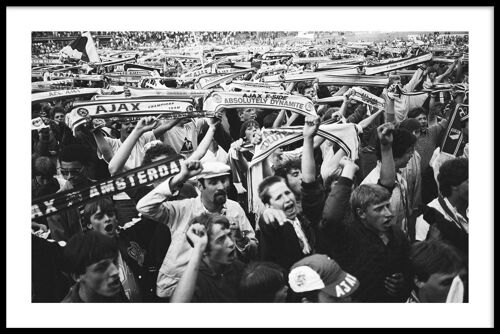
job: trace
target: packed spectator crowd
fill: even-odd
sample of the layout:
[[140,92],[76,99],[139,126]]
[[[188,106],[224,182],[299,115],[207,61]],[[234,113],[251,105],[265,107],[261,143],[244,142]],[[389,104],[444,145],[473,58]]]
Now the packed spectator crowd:
[[[346,302],[371,303],[468,302],[468,113],[454,123],[457,108],[468,104],[468,65],[462,53],[468,38],[428,35],[419,38],[429,46],[452,46],[448,61],[427,60],[372,77],[387,80],[385,86],[364,83],[328,84],[306,76],[321,72],[319,62],[293,63],[297,59],[344,54],[336,59],[345,59],[347,45],[331,44],[331,52],[300,48],[281,54],[274,65],[267,65],[266,53],[247,52],[241,60],[251,65],[246,72],[209,88],[222,96],[233,79],[241,84],[239,93],[285,95],[285,99],[313,106],[308,116],[289,109],[226,106],[210,116],[166,119],[154,115],[91,119],[75,127],[71,119],[81,104],[89,101],[88,96],[33,99],[32,160],[32,199],[34,203],[81,191],[106,180],[117,182],[127,173],[143,167],[142,176],[154,164],[169,158],[178,160],[178,172],[109,196],[101,196],[32,218],[32,302]],[[190,91],[193,110],[203,112],[211,95],[197,96],[203,74],[194,74],[216,59],[213,54],[202,63],[179,63],[175,70],[157,69],[155,75],[133,83],[104,82],[99,86],[91,86],[84,76],[124,73],[124,64],[110,65],[104,70],[92,65],[68,70],[82,78],[70,87],[101,87],[97,102],[114,100],[126,109],[128,99],[140,102],[133,92]],[[237,32],[121,32],[114,35],[116,49],[131,49],[141,46],[180,48],[207,43],[230,45],[261,45],[286,36],[271,33],[239,39]],[[392,46],[390,41],[364,47],[352,53],[363,58],[362,66],[382,64],[387,60],[400,61],[426,53],[426,49],[408,42],[400,54],[384,53],[379,45]],[[299,133],[301,140],[274,147],[260,165],[261,178],[256,183],[254,161],[273,131],[278,134]],[[451,155],[443,150],[451,127],[461,134],[461,143]],[[33,45],[33,53],[57,51],[67,44]],[[266,78],[274,67],[282,81],[266,87]],[[383,108],[358,96],[359,89],[382,103]],[[52,70],[48,68],[43,80],[32,84],[50,84]],[[291,73],[306,74],[303,80],[283,80]],[[215,65],[228,70],[238,62],[230,60]],[[340,141],[332,141],[320,135],[329,129]],[[55,89],[33,89],[33,97]],[[261,83],[260,92],[250,92]],[[35,38],[48,36],[34,32]],[[356,72],[352,80],[362,80]],[[176,77],[167,83],[166,76]]]

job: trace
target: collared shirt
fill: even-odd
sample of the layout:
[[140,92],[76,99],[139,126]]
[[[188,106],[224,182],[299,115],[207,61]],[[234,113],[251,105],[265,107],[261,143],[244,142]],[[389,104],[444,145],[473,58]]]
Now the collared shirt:
[[[170,178],[168,178],[140,200],[137,205],[137,210],[146,217],[165,224],[170,228],[172,236],[172,240],[159,272],[157,282],[157,295],[160,297],[169,297],[171,296],[191,257],[192,248],[187,241],[186,234],[192,220],[201,214],[209,211],[204,207],[200,196],[176,201],[166,201],[169,197],[173,196],[169,184]],[[248,237],[252,243],[257,244],[255,233],[246,216],[244,211],[237,202],[227,199],[225,206],[224,214],[228,219],[230,223],[238,226],[244,236]]]
[[301,246],[304,254],[310,254],[312,250],[301,226],[300,221],[296,218],[292,221],[290,221],[293,226],[298,239]]

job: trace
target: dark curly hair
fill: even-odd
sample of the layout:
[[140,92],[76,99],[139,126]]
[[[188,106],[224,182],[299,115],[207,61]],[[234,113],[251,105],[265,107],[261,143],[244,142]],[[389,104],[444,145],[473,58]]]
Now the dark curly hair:
[[144,166],[149,164],[152,163],[152,160],[157,157],[162,155],[166,155],[168,157],[177,155],[177,152],[169,145],[162,144],[158,144],[149,148],[145,153],[142,164]]
[[72,144],[63,147],[59,154],[59,160],[66,162],[72,162],[77,161],[81,163],[82,165],[86,166],[91,161],[92,153],[90,148],[86,146],[79,144]]
[[445,162],[441,165],[437,179],[439,184],[439,189],[442,195],[446,197],[450,196],[452,191],[452,187],[460,185],[464,181],[468,180],[468,159],[464,158],[455,158]]
[[[416,136],[411,133],[406,129],[396,128],[393,132],[392,154],[394,158],[399,158],[403,156],[408,150],[410,147],[414,146],[417,140]],[[381,160],[381,153],[380,140],[377,135],[376,142],[376,155],[378,160]]]

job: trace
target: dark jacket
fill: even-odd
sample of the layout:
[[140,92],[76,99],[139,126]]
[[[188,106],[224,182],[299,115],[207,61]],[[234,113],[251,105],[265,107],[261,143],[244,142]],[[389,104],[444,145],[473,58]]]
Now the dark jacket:
[[[275,262],[280,265],[285,269],[289,269],[293,264],[309,254],[304,254],[292,223],[286,223],[282,226],[278,226],[273,224],[266,224],[263,220],[261,215],[259,222],[259,227],[261,231],[260,238],[260,256],[262,260]],[[312,250],[311,254],[315,252],[316,238],[316,227],[321,215],[324,197],[324,190],[319,180],[311,183],[302,183],[302,206],[303,212],[297,216],[301,224],[302,229]]]
[[238,302],[238,288],[242,273],[244,268],[244,264],[238,260],[235,260],[225,271],[223,274],[217,274],[203,261],[201,261],[195,291],[191,302],[219,303],[226,302]]
[[[431,225],[434,225],[439,230],[440,240],[444,241],[450,244],[458,249],[466,259],[468,256],[468,240],[469,238],[468,233],[461,229],[454,223],[448,220],[439,212],[435,209],[427,206],[424,209],[423,217],[425,221]],[[428,233],[428,240],[430,237],[430,233]]]
[[356,302],[402,302],[408,298],[409,290],[397,298],[389,296],[386,292],[384,285],[384,281],[386,277],[398,272],[403,273],[407,282],[409,278],[409,242],[400,228],[394,226],[388,231],[389,242],[386,246],[377,234],[366,227],[349,213],[350,209],[349,200],[351,192],[352,180],[342,177],[333,186],[324,206],[323,217],[319,227],[318,251],[326,254],[338,262],[342,269],[356,277],[360,281],[360,285],[353,297]]

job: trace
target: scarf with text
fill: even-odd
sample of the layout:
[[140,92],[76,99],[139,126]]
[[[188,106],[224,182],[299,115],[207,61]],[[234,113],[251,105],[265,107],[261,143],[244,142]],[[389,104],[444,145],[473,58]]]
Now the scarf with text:
[[65,191],[34,199],[31,208],[31,215],[32,219],[43,217],[69,209],[103,197],[108,197],[121,192],[133,189],[137,187],[146,185],[158,180],[162,180],[176,174],[180,171],[180,163],[184,158],[178,154],[177,156],[164,159],[150,164],[146,166],[139,167],[117,175],[103,181],[92,184],[87,187],[79,189],[72,189]]

